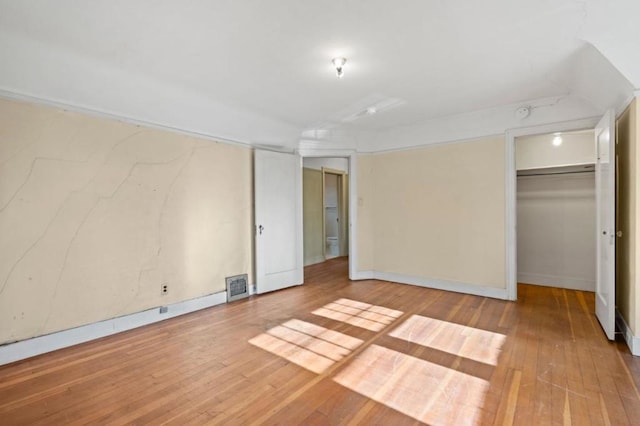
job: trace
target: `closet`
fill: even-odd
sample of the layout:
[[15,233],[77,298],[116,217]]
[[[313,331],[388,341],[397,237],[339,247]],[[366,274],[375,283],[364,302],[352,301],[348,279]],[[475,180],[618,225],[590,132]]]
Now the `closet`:
[[596,267],[596,210],[595,187],[595,149],[594,134],[590,130],[521,137],[516,139],[517,195],[517,282],[590,291],[595,291]]

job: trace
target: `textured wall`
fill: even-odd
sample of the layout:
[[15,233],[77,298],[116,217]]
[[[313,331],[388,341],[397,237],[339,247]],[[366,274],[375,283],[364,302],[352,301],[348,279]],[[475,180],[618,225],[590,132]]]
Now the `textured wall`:
[[[19,340],[221,291],[224,287],[224,277],[251,271],[251,225],[252,193],[251,149],[243,148],[30,104],[0,100],[0,270],[0,343]],[[169,294],[161,296],[160,285],[169,284]]]

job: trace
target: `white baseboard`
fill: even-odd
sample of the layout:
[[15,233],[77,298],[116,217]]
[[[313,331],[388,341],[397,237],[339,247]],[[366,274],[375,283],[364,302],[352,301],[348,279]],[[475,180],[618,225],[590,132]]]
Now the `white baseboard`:
[[622,333],[629,348],[631,352],[634,356],[640,356],[640,336],[634,336],[630,328],[621,314],[617,309],[616,311],[616,321],[618,328]]
[[74,345],[121,332],[199,310],[221,304],[227,301],[226,291],[221,292],[189,300],[167,305],[167,312],[160,314],[160,306],[151,309],[123,316],[53,333],[24,340],[0,346],[0,365],[6,364]]
[[499,288],[489,287],[459,282],[421,277],[412,276],[401,274],[377,271],[360,271],[356,279],[374,279],[413,285],[430,288],[461,293],[507,300],[508,300],[507,290],[504,288]]
[[369,271],[357,271],[354,275],[349,278],[352,280],[365,280],[374,279],[375,271],[367,270]]
[[577,290],[588,291],[595,292],[595,280],[588,280],[579,278],[531,273],[519,272],[517,275],[518,282],[523,283],[536,285],[556,287]]
[[304,266],[308,266],[324,262],[326,260],[324,256],[316,256],[309,259],[305,259]]

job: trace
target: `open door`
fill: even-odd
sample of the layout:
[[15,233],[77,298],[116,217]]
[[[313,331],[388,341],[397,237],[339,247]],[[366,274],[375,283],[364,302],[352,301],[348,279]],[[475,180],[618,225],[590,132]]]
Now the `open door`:
[[302,222],[302,175],[301,160],[298,155],[260,150],[256,150],[254,161],[254,179],[256,239],[256,289],[259,294],[301,284],[303,280],[303,245]]
[[347,231],[345,225],[348,221],[345,212],[345,205],[349,202],[344,196],[344,183],[346,180],[344,171],[322,167],[322,181],[323,185],[322,189],[323,205],[323,250],[325,259],[333,258],[346,255],[348,252],[346,248],[346,235]]
[[608,339],[613,341],[615,337],[615,217],[615,116],[613,111],[608,111],[595,128],[596,157],[596,203],[597,239],[596,262],[596,315]]

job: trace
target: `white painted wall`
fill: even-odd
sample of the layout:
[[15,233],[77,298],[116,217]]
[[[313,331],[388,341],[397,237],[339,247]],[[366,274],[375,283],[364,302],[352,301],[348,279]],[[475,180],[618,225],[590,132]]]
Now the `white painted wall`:
[[556,134],[549,134],[518,137],[516,141],[516,170],[525,170],[583,164],[595,164],[595,143],[593,130],[577,132],[569,132],[558,134],[562,139],[562,143],[558,146],[554,146],[552,142]]
[[507,130],[525,127],[531,127],[551,123],[576,120],[602,115],[601,111],[587,104],[573,96],[562,96],[526,102],[531,108],[531,115],[524,119],[519,119],[515,114],[516,109],[523,103],[506,105],[472,112],[437,118],[416,124],[402,126],[370,133],[366,137],[358,138],[357,151],[371,153],[404,148],[418,148],[425,145],[447,142],[468,141],[504,135]]
[[565,288],[595,291],[595,275],[596,245],[595,232],[596,226],[595,189],[594,172],[573,174],[538,176],[522,176],[517,179],[517,260],[518,282]]

